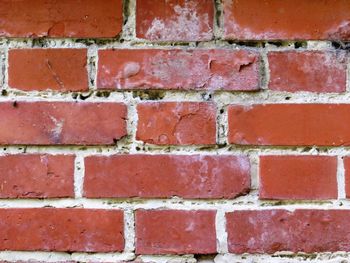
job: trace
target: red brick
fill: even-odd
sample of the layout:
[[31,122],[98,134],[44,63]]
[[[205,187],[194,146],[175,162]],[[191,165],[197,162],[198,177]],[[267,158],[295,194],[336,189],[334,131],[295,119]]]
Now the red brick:
[[214,2],[210,0],[137,0],[136,11],[136,31],[137,37],[155,41],[202,41],[211,40],[213,36],[214,8]]
[[0,104],[0,123],[2,124],[0,128],[0,144],[4,145],[11,144],[44,145],[57,145],[59,144],[66,145],[74,144],[81,145],[114,144],[114,141],[126,135],[126,125],[125,121],[126,115],[126,108],[124,104],[120,103],[89,103],[83,102],[79,103],[73,102],[4,102]]
[[0,26],[0,36],[7,37],[71,37],[78,38],[101,37],[114,37],[120,33],[122,28],[122,0],[88,0],[80,1],[62,0],[58,1],[42,0],[20,1],[4,0],[0,0],[0,15],[1,19]]
[[303,52],[288,51],[284,52],[270,52],[268,56],[270,71],[270,79],[269,88],[272,90],[286,91],[293,92],[299,91],[322,92],[344,92],[346,89],[346,76],[347,60],[346,53],[342,52],[327,52],[315,51]]
[[62,91],[83,91],[88,89],[88,81],[86,64],[87,62],[87,53],[86,49],[18,49],[9,51],[9,69],[9,86],[12,88],[28,91],[35,90],[46,90],[48,89]]
[[337,199],[337,157],[327,156],[260,156],[260,161],[259,170],[260,174],[259,187],[259,196],[263,199],[289,199],[293,200],[298,199],[308,199],[312,200],[329,199]]
[[255,52],[243,50],[213,49],[198,49],[194,50],[172,49],[124,49],[122,50],[99,50],[99,56],[97,82],[97,87],[103,89],[169,89],[192,90],[255,90],[259,89],[259,55]]
[[350,23],[349,19],[350,7],[350,2],[346,0],[320,1],[316,0],[310,0],[306,1],[302,0],[263,0],[240,0],[236,1],[228,0],[224,0],[224,16],[225,38],[232,39],[254,40],[283,39],[297,40],[301,39],[312,40],[350,40]]
[[0,198],[47,198],[70,197],[74,197],[74,184],[73,180],[74,176],[74,155],[61,155],[31,154],[25,155],[21,154],[19,155],[9,155],[0,157]]
[[245,194],[250,188],[250,168],[249,159],[244,156],[240,156],[222,155],[218,156],[204,155],[154,155],[138,154],[136,155],[94,156],[85,158],[85,171],[84,196],[95,198],[126,197],[167,198],[174,196],[179,196],[185,198],[233,198],[239,195]]
[[136,233],[136,254],[207,254],[216,253],[215,211],[194,211],[172,210],[137,210],[135,215]]
[[346,104],[263,104],[250,106],[232,105],[228,108],[229,127],[229,132],[228,139],[230,143],[246,145],[283,145],[290,146],[294,145],[301,146],[308,145],[333,146],[350,145],[350,105]]
[[124,238],[123,230],[124,220],[122,211],[114,210],[78,209],[37,208],[36,208],[28,209],[0,209],[0,234],[2,241],[0,244],[0,250],[31,251],[41,251],[92,252],[107,252],[122,251],[124,248]]
[[350,198],[350,157],[345,157],[344,160],[345,177],[345,183],[346,197],[349,198]]
[[273,253],[277,251],[281,251],[304,252],[309,253],[317,252],[350,251],[350,234],[349,236],[350,223],[349,218],[350,214],[350,210],[314,210],[298,209],[293,212],[277,209],[279,210],[241,211],[235,211],[226,215],[227,222],[228,242],[229,252],[238,254],[245,253]]
[[200,144],[207,145],[216,143],[216,108],[213,103],[199,102],[152,102],[146,103],[138,104],[137,108],[138,114],[138,121],[136,139],[152,144],[165,145],[187,145]]

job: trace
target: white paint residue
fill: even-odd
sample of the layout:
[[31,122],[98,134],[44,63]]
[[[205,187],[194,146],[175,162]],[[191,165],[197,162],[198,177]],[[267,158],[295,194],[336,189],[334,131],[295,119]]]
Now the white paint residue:
[[59,138],[62,132],[63,127],[64,123],[64,121],[63,120],[59,120],[52,116],[50,116],[50,118],[53,122],[55,126],[52,130],[51,128],[51,130],[55,138]]
[[154,19],[151,24],[146,33],[146,37],[152,40],[200,40],[210,40],[213,34],[209,19],[208,14],[201,15],[197,13],[197,3],[190,1],[192,2],[186,2],[184,6],[176,5],[174,8],[175,15],[165,22],[157,18]]

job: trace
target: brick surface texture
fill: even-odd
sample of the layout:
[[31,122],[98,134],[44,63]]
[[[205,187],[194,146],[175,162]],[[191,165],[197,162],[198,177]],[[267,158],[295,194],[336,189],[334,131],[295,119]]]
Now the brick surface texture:
[[350,262],[350,44],[350,0],[176,0],[0,0],[0,262],[98,262],[178,263],[327,262]]

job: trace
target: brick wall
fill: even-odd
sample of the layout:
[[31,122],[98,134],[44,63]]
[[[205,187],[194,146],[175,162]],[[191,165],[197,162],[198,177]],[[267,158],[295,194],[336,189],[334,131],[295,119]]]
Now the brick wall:
[[217,262],[350,262],[350,149],[350,87],[349,80],[350,2],[346,0],[265,0],[62,0],[58,1],[40,0],[26,1],[0,0],[0,262]]

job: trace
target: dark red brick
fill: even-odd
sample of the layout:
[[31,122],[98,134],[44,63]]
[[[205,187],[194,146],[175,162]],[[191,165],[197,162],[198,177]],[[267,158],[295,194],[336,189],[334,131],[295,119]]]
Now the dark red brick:
[[2,114],[0,116],[0,144],[5,145],[13,144],[42,145],[72,145],[70,144],[83,145],[114,144],[115,141],[126,135],[126,125],[125,121],[126,115],[126,106],[121,103],[93,103],[81,102],[77,103],[73,102],[26,102],[6,102],[0,103],[0,110]]
[[174,145],[186,145],[199,144],[207,145],[216,143],[216,111],[214,103],[198,102],[151,102],[147,103],[138,104],[137,108],[138,114],[138,121],[136,139],[152,144],[165,145],[169,144]]
[[136,254],[209,254],[216,253],[215,211],[195,211],[173,210],[138,210],[135,215],[136,233]]
[[236,156],[222,155],[218,156],[204,155],[154,155],[138,154],[136,155],[95,156],[85,157],[85,171],[84,194],[86,197],[97,198],[123,197],[168,198],[174,196],[179,196],[185,198],[233,198],[239,195],[244,194],[250,189],[250,168],[249,159],[244,156]]
[[121,31],[123,21],[122,12],[122,0],[83,0],[67,0],[54,1],[46,0],[16,1],[10,0],[0,0],[0,15],[1,19],[0,26],[0,36],[7,37],[63,37],[86,38],[116,37]]
[[2,241],[0,244],[0,250],[31,251],[45,251],[84,252],[111,252],[122,251],[124,248],[124,225],[123,212],[116,210],[74,209],[40,208],[16,209],[0,209],[0,234]]
[[293,212],[281,209],[276,210],[263,210],[235,211],[226,215],[227,222],[228,242],[229,252],[237,254],[248,253],[266,253],[271,254],[278,251],[284,251],[314,253],[319,252],[350,251],[350,233],[349,235],[350,223],[349,219],[350,214],[350,210],[314,210],[298,209]]
[[259,197],[263,199],[288,199],[292,200],[301,199],[317,200],[324,199],[337,199],[337,157],[333,156],[294,156],[290,155],[286,156],[276,156],[260,156],[259,165]]
[[269,89],[274,90],[294,92],[300,91],[321,92],[344,92],[346,89],[346,80],[347,58],[346,54],[343,52],[329,52],[313,51],[303,52],[287,51],[285,52],[270,52],[268,56],[270,72],[270,76]]
[[70,197],[74,197],[74,160],[75,156],[71,155],[58,155],[36,154],[20,155],[8,155],[0,157],[0,198],[47,198]]
[[259,55],[255,52],[243,50],[215,49],[198,49],[194,50],[172,49],[120,49],[118,50],[99,50],[99,56],[97,82],[97,87],[103,89],[162,89],[199,90],[255,90],[259,89]]
[[224,0],[224,16],[225,38],[230,39],[257,40],[278,40],[282,39],[299,40],[350,40],[350,22],[349,18],[350,8],[350,2],[347,0],[337,0],[327,1],[310,0],[306,1],[302,0],[263,0]]
[[210,0],[137,0],[136,9],[136,31],[137,37],[155,41],[204,41],[211,40],[213,36],[214,8],[214,2]]
[[84,91],[88,89],[88,74],[86,66],[87,60],[87,53],[86,49],[17,49],[9,51],[9,65],[8,69],[9,79],[9,86],[12,88],[18,89],[26,91],[39,90],[76,91]]
[[273,145],[302,146],[307,145],[334,146],[349,145],[350,141],[350,105],[346,104],[259,104],[247,106],[237,105],[231,105],[228,110],[229,126],[229,132],[228,137],[229,143],[247,145]]

